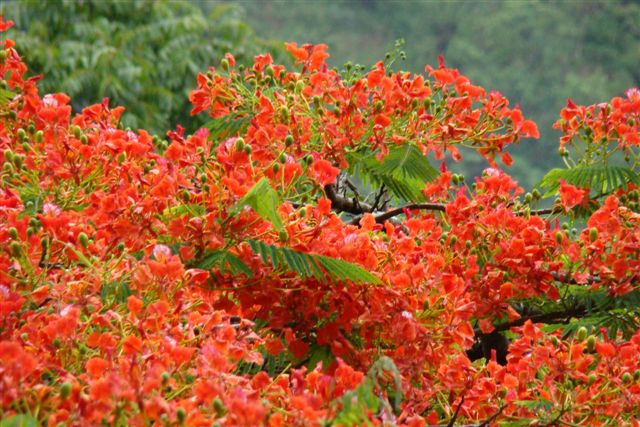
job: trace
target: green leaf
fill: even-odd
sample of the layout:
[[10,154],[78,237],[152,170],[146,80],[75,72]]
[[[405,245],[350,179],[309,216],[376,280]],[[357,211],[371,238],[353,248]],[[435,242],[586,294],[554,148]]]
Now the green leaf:
[[0,421],[0,427],[39,427],[40,424],[36,418],[30,415],[23,414],[19,414],[7,418]]
[[203,216],[206,212],[205,208],[201,205],[197,204],[183,204],[171,207],[164,210],[163,215],[173,217],[178,217],[189,214],[192,217],[196,217]]
[[231,137],[239,135],[244,132],[250,123],[250,117],[235,117],[233,114],[219,118],[215,118],[204,125],[203,127],[207,128],[210,132],[209,139],[215,142]]
[[253,277],[253,272],[244,262],[230,252],[223,250],[207,250],[202,258],[189,264],[192,267],[199,268],[205,270],[210,270],[215,267],[223,274],[228,271],[233,275],[242,274],[246,275],[248,277]]
[[630,182],[640,186],[640,174],[629,167],[604,165],[599,164],[597,165],[580,165],[576,167],[568,169],[553,169],[546,174],[538,185],[541,189],[546,190],[544,197],[548,197],[556,195],[560,186],[560,180],[563,180],[572,185],[585,188],[590,188],[596,195],[614,191],[620,188],[626,188]]
[[410,145],[392,148],[383,162],[379,162],[373,153],[363,156],[356,154],[350,156],[351,172],[360,175],[365,184],[372,183],[378,186],[385,185],[396,198],[407,201],[420,201],[424,200],[423,190],[425,183],[433,180],[438,177],[438,172],[430,164],[427,157],[423,155],[418,148]]
[[246,193],[230,211],[231,216],[239,214],[243,207],[248,205],[260,216],[264,219],[271,222],[277,230],[282,230],[284,225],[282,219],[276,209],[280,204],[280,199],[278,194],[270,185],[268,179],[263,177]]
[[261,241],[253,240],[247,240],[248,243],[254,252],[260,256],[264,263],[270,263],[274,269],[283,269],[297,274],[303,277],[311,277],[324,282],[332,282],[351,281],[357,283],[364,283],[381,284],[380,279],[355,264],[338,259],[324,256],[299,252],[288,248],[274,246]]

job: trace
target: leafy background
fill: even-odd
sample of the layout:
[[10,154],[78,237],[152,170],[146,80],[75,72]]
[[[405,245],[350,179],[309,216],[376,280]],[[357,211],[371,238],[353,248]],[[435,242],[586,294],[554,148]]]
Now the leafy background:
[[[405,39],[406,61],[397,62],[397,68],[422,73],[425,64],[438,65],[438,54],[443,54],[448,64],[458,68],[475,82],[487,88],[499,90],[540,125],[541,140],[525,142],[511,151],[516,161],[511,174],[528,187],[539,181],[544,171],[560,165],[555,155],[559,134],[550,127],[569,96],[582,105],[597,102],[622,94],[627,87],[640,86],[640,2],[627,0],[577,1],[418,1],[402,2],[378,0],[298,1],[269,0],[165,2],[143,0],[135,2],[110,0],[48,1],[44,8],[40,1],[11,1],[0,4],[1,13],[17,22],[17,30],[12,33],[32,70],[45,73],[43,88],[69,93],[76,109],[109,96],[114,104],[126,105],[125,125],[145,128],[160,134],[178,123],[193,132],[206,118],[189,116],[188,92],[194,87],[196,73],[218,64],[225,51],[233,52],[241,63],[260,52],[271,51],[279,62],[288,62],[281,41],[292,41],[330,44],[331,64],[339,67],[347,61],[370,65],[383,58],[399,38]],[[469,175],[477,175],[486,164],[480,159],[466,157],[459,169]]]

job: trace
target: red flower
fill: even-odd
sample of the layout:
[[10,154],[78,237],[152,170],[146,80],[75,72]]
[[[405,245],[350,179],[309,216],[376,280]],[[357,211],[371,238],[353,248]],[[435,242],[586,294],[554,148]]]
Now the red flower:
[[589,190],[581,189],[570,184],[567,184],[564,180],[560,180],[560,198],[562,205],[567,211],[578,205],[584,204],[587,200]]

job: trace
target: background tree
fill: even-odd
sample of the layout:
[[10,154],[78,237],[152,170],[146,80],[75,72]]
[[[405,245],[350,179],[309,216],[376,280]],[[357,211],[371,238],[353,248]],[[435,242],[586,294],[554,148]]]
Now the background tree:
[[[423,72],[425,64],[435,64],[439,54],[443,54],[448,64],[473,77],[477,83],[500,91],[538,123],[541,135],[540,142],[511,147],[511,153],[517,160],[512,174],[523,184],[530,186],[536,183],[548,167],[560,165],[560,161],[549,154],[556,151],[560,134],[552,129],[558,111],[565,106],[568,96],[578,103],[591,103],[621,95],[627,88],[640,85],[637,63],[640,56],[640,3],[617,0],[605,1],[573,2],[536,0],[521,2],[499,0],[481,1],[419,1],[402,3],[374,0],[365,2],[343,1],[328,2],[264,1],[247,0],[241,3],[247,12],[247,21],[263,37],[314,43],[327,43],[331,48],[330,64],[338,66],[349,60],[369,66],[384,55],[398,38],[406,39],[406,61],[394,65],[415,72]],[[466,157],[462,170],[469,175],[478,175],[483,167],[482,163]]]
[[[46,92],[61,91],[72,96],[75,111],[108,97],[113,105],[127,105],[127,111],[123,118],[124,125],[134,128],[145,128],[154,133],[164,134],[170,127],[178,123],[194,131],[201,122],[189,115],[188,93],[193,87],[197,72],[217,64],[226,52],[233,51],[240,62],[250,59],[269,45],[257,38],[252,30],[242,19],[242,9],[229,4],[215,5],[205,15],[201,9],[188,2],[94,0],[80,1],[51,0],[44,4],[39,1],[26,0],[2,3],[0,13],[12,17],[16,24],[14,37],[33,73],[44,74],[40,89]],[[268,48],[276,53],[281,49],[279,44]]]

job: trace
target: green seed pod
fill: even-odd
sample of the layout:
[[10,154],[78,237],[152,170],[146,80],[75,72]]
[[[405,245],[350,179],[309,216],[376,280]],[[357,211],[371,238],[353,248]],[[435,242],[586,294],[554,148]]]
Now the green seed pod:
[[10,244],[9,248],[10,250],[10,254],[15,258],[19,258],[22,254],[22,249],[21,245],[17,242],[13,240]]
[[89,239],[86,233],[82,232],[80,232],[77,239],[81,246],[85,248],[87,248],[87,247],[89,243]]
[[465,247],[466,249],[470,249],[472,245],[472,242],[470,240],[466,240],[465,243]]
[[247,144],[246,146],[245,144],[244,150],[247,155],[250,155],[252,151],[252,149],[251,145]]
[[584,326],[579,328],[576,335],[576,339],[581,342],[585,340],[587,336],[588,332],[586,328]]
[[17,131],[17,137],[21,140],[22,140],[28,137],[27,136],[26,132],[23,128],[19,128]]
[[16,120],[17,118],[17,112],[14,110],[10,110],[8,113],[8,117],[12,120]]
[[60,390],[60,397],[62,400],[66,400],[70,395],[72,390],[72,384],[69,382],[65,382],[61,385]]
[[304,157],[304,160],[305,164],[310,165],[313,161],[313,156],[309,154]]
[[80,137],[80,142],[84,145],[86,145],[88,142],[88,137],[84,134],[83,133]]
[[178,408],[176,412],[177,419],[179,423],[179,424],[183,424],[185,422],[186,418],[186,411],[182,408]]
[[43,141],[44,133],[41,129],[40,131],[37,131],[34,136],[34,139],[36,143],[40,143]]
[[592,243],[596,241],[598,237],[598,230],[594,227],[592,227],[589,231],[589,239]]
[[245,144],[244,139],[242,138],[237,138],[235,144],[235,150],[239,152],[243,150],[244,150]]
[[6,149],[5,149],[3,154],[4,154],[5,161],[11,162],[11,163],[13,162],[14,154],[12,150],[8,148]]
[[29,134],[33,134],[35,131],[35,127],[34,123],[30,123],[27,127],[27,131]]
[[453,235],[455,236],[451,236],[449,243],[450,247],[452,247],[456,244],[458,240],[457,236]]
[[454,185],[458,185],[459,183],[459,179],[457,174],[453,174],[451,180],[452,178],[452,182]]
[[11,227],[8,231],[8,233],[11,239],[16,240],[18,237],[18,232],[16,228],[15,227]]
[[285,153],[281,153],[279,157],[280,164],[281,163],[283,164],[286,163],[287,159],[287,155]]
[[633,376],[635,381],[636,381],[640,380],[640,369],[636,369],[634,372]]
[[294,140],[293,136],[289,134],[290,135],[287,135],[284,142],[285,142],[285,146],[288,147],[292,145],[294,141]]
[[272,169],[274,173],[278,173],[278,172],[280,169],[280,164],[276,163],[274,163],[272,167]]
[[621,380],[622,378],[623,383],[628,384],[632,382],[633,378],[632,374],[628,373],[630,372],[626,372],[622,375]]
[[595,336],[591,335],[587,337],[587,349],[589,352],[593,352],[595,350],[595,346],[596,342]]

